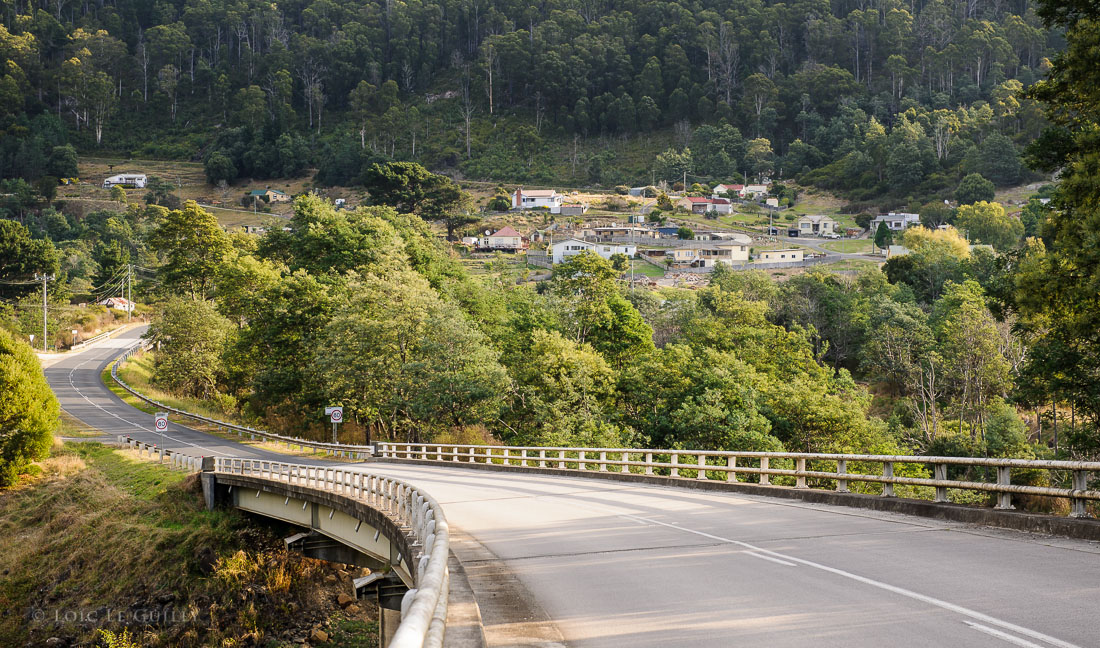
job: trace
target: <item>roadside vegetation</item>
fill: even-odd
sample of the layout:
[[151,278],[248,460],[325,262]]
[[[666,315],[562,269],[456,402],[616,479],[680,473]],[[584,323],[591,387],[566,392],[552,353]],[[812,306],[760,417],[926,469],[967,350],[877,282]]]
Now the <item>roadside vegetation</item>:
[[[53,636],[66,645],[107,645],[101,630],[128,637],[139,646],[293,645],[295,638],[308,638],[315,627],[340,627],[354,614],[339,610],[334,599],[349,586],[346,580],[330,582],[338,567],[287,551],[276,532],[253,525],[236,511],[205,511],[197,478],[137,458],[135,454],[94,443],[57,443],[51,457],[36,464],[37,471],[0,495],[0,610],[0,635],[13,645],[42,645]],[[377,632],[372,611],[360,609],[356,621],[366,632]]]

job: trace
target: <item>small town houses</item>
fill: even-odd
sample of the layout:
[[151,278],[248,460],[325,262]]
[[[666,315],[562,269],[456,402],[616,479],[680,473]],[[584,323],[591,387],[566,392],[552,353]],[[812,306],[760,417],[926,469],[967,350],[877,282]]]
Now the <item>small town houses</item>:
[[878,216],[871,221],[869,230],[872,235],[877,231],[881,223],[885,222],[889,230],[894,231],[902,231],[912,226],[920,225],[920,215],[915,213],[895,212],[891,212],[887,214]]
[[248,195],[253,201],[258,200],[263,200],[269,203],[276,203],[289,202],[292,198],[280,190],[270,189],[250,191]]
[[597,243],[574,238],[569,238],[555,243],[551,246],[551,260],[554,265],[567,261],[571,257],[589,251],[609,260],[615,254],[624,254],[629,257],[634,257],[637,252],[637,245],[630,243]]
[[793,229],[797,230],[798,236],[832,236],[837,234],[838,224],[836,220],[826,215],[811,215],[807,214],[800,217],[794,224]]
[[711,197],[702,197],[686,196],[676,202],[675,206],[695,214],[705,214],[711,212],[716,212],[722,214],[728,214],[732,212],[732,205],[729,199],[725,198]]
[[516,252],[527,248],[527,243],[524,238],[520,233],[510,226],[506,226],[501,229],[484,237],[476,240],[476,246],[479,250]]
[[554,214],[560,214],[564,201],[564,195],[559,193],[555,190],[538,190],[517,188],[512,196],[512,209],[545,209]]

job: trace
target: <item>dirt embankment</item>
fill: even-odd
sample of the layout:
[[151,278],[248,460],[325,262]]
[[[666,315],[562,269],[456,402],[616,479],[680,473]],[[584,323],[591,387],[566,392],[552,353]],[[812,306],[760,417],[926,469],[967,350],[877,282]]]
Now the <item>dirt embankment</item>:
[[377,610],[371,603],[354,601],[351,580],[367,572],[349,565],[327,563],[287,551],[279,533],[232,511],[205,511],[197,478],[141,461],[127,453],[96,444],[57,445],[54,456],[40,464],[36,474],[0,496],[0,641],[5,646],[291,646],[368,646],[377,634]]

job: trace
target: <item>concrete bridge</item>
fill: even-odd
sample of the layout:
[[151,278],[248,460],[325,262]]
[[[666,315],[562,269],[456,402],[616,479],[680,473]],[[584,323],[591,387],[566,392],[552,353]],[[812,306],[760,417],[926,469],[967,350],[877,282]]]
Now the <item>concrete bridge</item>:
[[[478,603],[487,646],[575,646],[1026,646],[1086,647],[1100,645],[1100,548],[1095,521],[1026,514],[1004,508],[981,515],[1052,520],[1046,530],[1078,529],[1074,538],[1009,529],[992,518],[909,515],[901,505],[850,506],[846,498],[905,503],[900,498],[836,493],[836,484],[860,479],[834,464],[826,471],[812,459],[766,466],[794,483],[791,489],[760,484],[761,462],[742,458],[732,463],[736,471],[756,475],[754,483],[728,482],[730,461],[703,457],[704,471],[690,472],[697,457],[651,457],[647,476],[644,456],[623,457],[597,451],[583,459],[595,465],[582,474],[577,456],[549,457],[525,451],[470,461],[470,448],[385,446],[384,455],[365,462],[323,462],[326,469],[342,472],[323,483],[371,489],[368,478],[397,480],[434,501],[447,520],[452,564],[459,564]],[[276,517],[329,537],[346,532],[371,514],[300,489],[322,489],[308,471],[321,464],[219,439],[175,423],[157,433],[150,415],[128,407],[101,385],[99,374],[111,358],[135,341],[136,333],[92,348],[52,366],[46,372],[65,409],[93,427],[186,456],[215,457],[215,497]],[[411,526],[399,516],[360,525],[388,535],[389,545],[355,545],[355,550],[415,582],[419,559],[398,561],[394,551],[424,556],[407,537]],[[834,478],[833,500],[796,486],[819,473]],[[1093,498],[1093,492],[1076,484],[1061,494],[1076,502]],[[1009,468],[997,502],[1016,493]],[[964,508],[930,501],[918,507]],[[641,465],[617,475],[623,461]],[[376,514],[394,513],[375,501]],[[304,473],[307,482],[289,488]],[[260,464],[232,463],[252,458]]]

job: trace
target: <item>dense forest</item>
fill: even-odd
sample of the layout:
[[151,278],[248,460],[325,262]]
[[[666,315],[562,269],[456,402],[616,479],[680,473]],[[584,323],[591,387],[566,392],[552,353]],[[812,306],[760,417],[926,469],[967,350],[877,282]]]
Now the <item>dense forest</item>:
[[[140,205],[120,191],[117,206],[78,217],[11,190],[5,200],[20,211],[17,220],[0,220],[0,324],[24,338],[33,330],[39,288],[31,273],[55,274],[50,297],[64,304],[72,291],[94,296],[135,273],[140,298],[158,309],[150,335],[162,345],[155,359],[159,386],[280,431],[323,435],[322,406],[338,402],[347,408],[347,439],[460,440],[540,444],[806,450],[1093,458],[1100,456],[1100,307],[1096,288],[1100,279],[1097,68],[1098,12],[1090,3],[1047,3],[1040,4],[1040,18],[1067,36],[1068,48],[1052,58],[1047,75],[1013,100],[1044,106],[1028,161],[1043,173],[1059,172],[1060,182],[1029,202],[1018,218],[986,199],[921,212],[922,224],[898,235],[909,252],[873,269],[842,275],[816,271],[778,281],[762,273],[717,270],[703,289],[630,290],[613,264],[591,254],[557,265],[550,280],[531,283],[505,272],[471,275],[437,226],[469,201],[452,181],[409,162],[363,165],[355,180],[372,186],[370,205],[341,210],[312,193],[298,197],[291,222],[260,237],[227,233],[196,203],[173,204],[154,182]],[[261,144],[287,142],[315,150],[340,140],[369,160],[384,159],[380,138],[398,131],[370,128],[313,136],[291,84],[288,107],[297,126]],[[36,137],[59,137],[41,164],[65,172],[95,134],[46,112],[15,120],[28,126],[17,155]],[[264,102],[255,122],[212,134],[207,160],[220,156],[235,168],[251,155],[247,137],[271,131],[273,111]],[[929,138],[917,107],[866,121],[883,129],[887,150],[898,132]],[[493,110],[531,118],[506,76],[494,70]],[[693,129],[732,143],[757,126],[741,114]],[[844,158],[876,154],[866,131],[844,130],[858,143]],[[882,80],[860,64],[857,85],[869,89]],[[993,118],[994,129],[978,136],[984,148],[1010,121]],[[61,16],[94,15],[93,8],[62,4]],[[180,97],[176,120],[200,120]],[[866,173],[892,175],[891,155]],[[162,102],[162,127],[172,133],[171,106]],[[398,86],[393,109],[414,96]],[[688,157],[685,150],[662,152],[659,160]],[[545,129],[571,127],[548,114]],[[759,148],[756,136],[744,142],[746,155]],[[332,107],[312,106],[317,121]],[[784,131],[781,119],[761,135]],[[244,138],[225,150],[228,134]]]
[[1053,54],[1064,46],[1061,28],[1044,28],[1028,0],[849,1],[620,2],[556,1],[533,5],[496,0],[431,0],[423,2],[192,0],[149,2],[134,0],[4,0],[0,5],[0,129],[0,177],[57,175],[68,170],[50,159],[53,148],[70,144],[86,154],[203,160],[210,181],[293,176],[317,165],[321,183],[355,184],[369,164],[386,158],[418,161],[431,168],[472,179],[612,184],[762,175],[795,178],[863,198],[949,197],[963,175],[977,172],[999,185],[1016,183],[1026,175],[1017,155],[1046,125],[1037,104],[1019,91],[1045,75]]

